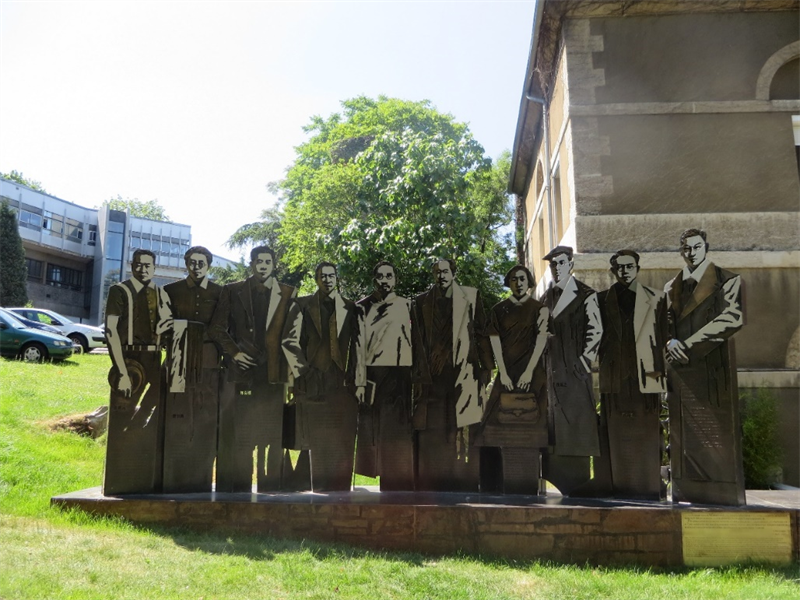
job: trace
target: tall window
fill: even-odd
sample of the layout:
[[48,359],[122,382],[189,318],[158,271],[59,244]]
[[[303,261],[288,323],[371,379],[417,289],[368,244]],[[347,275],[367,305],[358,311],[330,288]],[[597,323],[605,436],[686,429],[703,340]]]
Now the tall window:
[[30,258],[26,258],[27,276],[28,280],[41,282],[44,262]]

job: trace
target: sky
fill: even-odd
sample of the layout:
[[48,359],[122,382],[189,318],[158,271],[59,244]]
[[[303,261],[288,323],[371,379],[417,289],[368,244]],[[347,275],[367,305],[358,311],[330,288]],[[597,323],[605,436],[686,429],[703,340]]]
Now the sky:
[[314,115],[328,116],[340,110],[340,101],[360,95],[431,101],[436,108],[466,123],[491,158],[512,148],[532,29],[534,1],[520,2],[312,2],[82,1],[0,1],[0,172],[18,171],[41,183],[51,195],[93,208],[110,198],[158,199],[172,221],[192,225],[193,244],[203,244],[219,255],[236,260],[242,252],[224,246],[238,226],[257,220],[262,210],[276,203],[266,184],[281,178],[295,157],[294,148],[308,138],[302,129]]

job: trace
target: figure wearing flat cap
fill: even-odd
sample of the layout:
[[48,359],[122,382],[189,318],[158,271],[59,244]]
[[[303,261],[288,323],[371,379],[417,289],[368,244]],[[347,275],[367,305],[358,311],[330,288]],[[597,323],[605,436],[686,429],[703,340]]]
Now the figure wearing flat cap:
[[557,487],[562,494],[567,495],[590,478],[590,457],[600,455],[598,414],[592,389],[591,366],[597,356],[603,331],[597,296],[594,290],[573,276],[573,248],[566,246],[557,246],[542,259],[548,261],[553,280],[541,300],[551,312],[553,336],[549,340],[546,355],[547,372],[549,376],[549,404],[548,413],[551,450],[543,459],[543,477]]

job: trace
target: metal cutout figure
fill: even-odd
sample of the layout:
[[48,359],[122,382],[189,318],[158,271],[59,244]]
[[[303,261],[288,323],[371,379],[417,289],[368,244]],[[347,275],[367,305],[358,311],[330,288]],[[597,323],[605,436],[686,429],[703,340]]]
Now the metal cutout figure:
[[310,449],[311,485],[314,491],[346,491],[351,489],[358,409],[354,385],[357,358],[358,322],[356,304],[342,297],[337,290],[338,276],[335,264],[323,262],[316,266],[315,277],[318,289],[315,294],[298,298],[291,305],[284,330],[283,349],[294,377],[294,395],[297,406],[297,417],[302,447]]
[[[548,446],[547,415],[547,380],[543,356],[547,344],[550,316],[549,309],[530,295],[530,291],[535,282],[532,272],[522,265],[515,265],[505,276],[504,283],[512,292],[511,296],[492,307],[487,330],[498,370],[487,405],[483,421],[478,429],[475,444],[486,449],[481,455],[481,491],[489,491],[494,488],[505,493],[538,494],[540,467],[540,449]],[[501,481],[494,483],[493,476],[498,473],[503,476]],[[488,452],[488,448],[499,448],[500,454]]]
[[547,372],[549,376],[549,419],[551,450],[543,459],[543,477],[555,485],[565,496],[590,479],[590,457],[600,455],[599,423],[592,386],[591,369],[598,352],[603,329],[596,292],[572,275],[574,266],[573,249],[567,246],[557,246],[542,259],[548,261],[554,280],[544,294],[543,302],[551,312],[554,335],[550,337],[546,354]]
[[479,461],[469,452],[470,426],[480,422],[483,415],[485,391],[493,366],[491,347],[485,332],[486,319],[480,294],[477,289],[457,284],[455,280],[456,266],[454,261],[437,259],[431,264],[435,283],[429,290],[415,297],[412,306],[412,322],[414,357],[415,400],[413,421],[417,434],[417,490],[432,491],[477,491],[479,484]]
[[731,338],[744,324],[741,277],[714,264],[707,256],[709,246],[705,230],[690,229],[683,232],[680,238],[680,252],[686,263],[684,269],[666,285],[670,322],[670,338],[666,346],[669,374],[670,457],[673,500],[728,505],[744,505],[745,501],[737,375]]
[[380,490],[414,490],[413,467],[414,463],[413,444],[413,431],[411,425],[411,376],[412,358],[410,301],[394,294],[397,279],[394,265],[383,260],[373,268],[375,291],[357,303],[359,310],[359,345],[360,356],[356,373],[356,391],[359,402],[359,423],[355,470],[360,474],[373,477],[380,475]]
[[208,271],[213,259],[212,253],[205,247],[193,246],[183,255],[188,274],[185,279],[164,285],[164,290],[169,297],[171,311],[174,319],[172,339],[169,349],[168,387],[166,398],[163,492],[169,493],[211,492],[213,468],[217,452],[217,436],[220,377],[220,353],[217,346],[210,338],[208,328],[222,292],[223,287],[209,280]]
[[217,478],[216,491],[247,492],[252,491],[253,455],[256,451],[257,491],[262,492],[280,490],[282,483],[283,457],[283,416],[288,380],[288,368],[281,348],[282,334],[290,303],[296,294],[295,288],[279,283],[275,277],[275,253],[270,247],[260,246],[251,251],[251,275],[245,280],[224,286],[210,329],[210,336],[223,350],[227,375],[220,402]]
[[161,492],[162,486],[164,428],[163,376],[161,365],[161,337],[171,326],[168,296],[153,281],[157,256],[149,250],[138,249],[133,252],[131,267],[133,277],[110,287],[107,299],[105,327],[112,367],[109,377],[111,388],[106,459],[103,488],[104,495],[111,495]]

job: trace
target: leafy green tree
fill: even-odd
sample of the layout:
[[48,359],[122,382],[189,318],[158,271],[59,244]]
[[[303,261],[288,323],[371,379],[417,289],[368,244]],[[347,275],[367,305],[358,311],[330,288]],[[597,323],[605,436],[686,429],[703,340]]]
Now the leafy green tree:
[[27,269],[25,259],[25,253],[19,233],[16,214],[4,200],[0,205],[0,306],[24,306],[28,303],[27,290]]
[[488,304],[500,298],[502,274],[511,266],[512,234],[503,235],[500,230],[511,222],[513,209],[505,190],[511,159],[505,154],[494,164],[463,123],[437,111],[428,101],[416,102],[380,97],[376,100],[360,97],[342,102],[343,111],[324,119],[316,115],[305,129],[312,137],[296,148],[296,159],[282,180],[270,185],[279,198],[278,208],[262,215],[263,221],[240,228],[230,242],[255,241],[254,232],[263,238],[275,233],[289,270],[307,274],[305,290],[310,291],[314,265],[322,259],[337,263],[343,292],[354,298],[372,291],[371,270],[378,260],[389,260],[397,266],[399,281],[397,291],[409,297],[431,286],[430,260],[434,257],[455,258],[459,269],[458,281],[481,288]]
[[38,181],[26,178],[22,173],[15,170],[11,170],[10,173],[0,173],[0,177],[4,178],[4,179],[16,182],[43,193],[47,193],[40,182]]
[[170,222],[171,220],[164,209],[156,199],[148,201],[141,201],[135,198],[131,198],[123,199],[119,194],[117,197],[103,201],[102,206],[107,206],[111,209],[121,211],[130,210],[131,216],[158,221]]
[[215,282],[220,285],[244,280],[250,274],[250,270],[244,259],[240,259],[240,261],[232,265],[228,265],[224,267],[212,265],[209,270],[209,277]]

